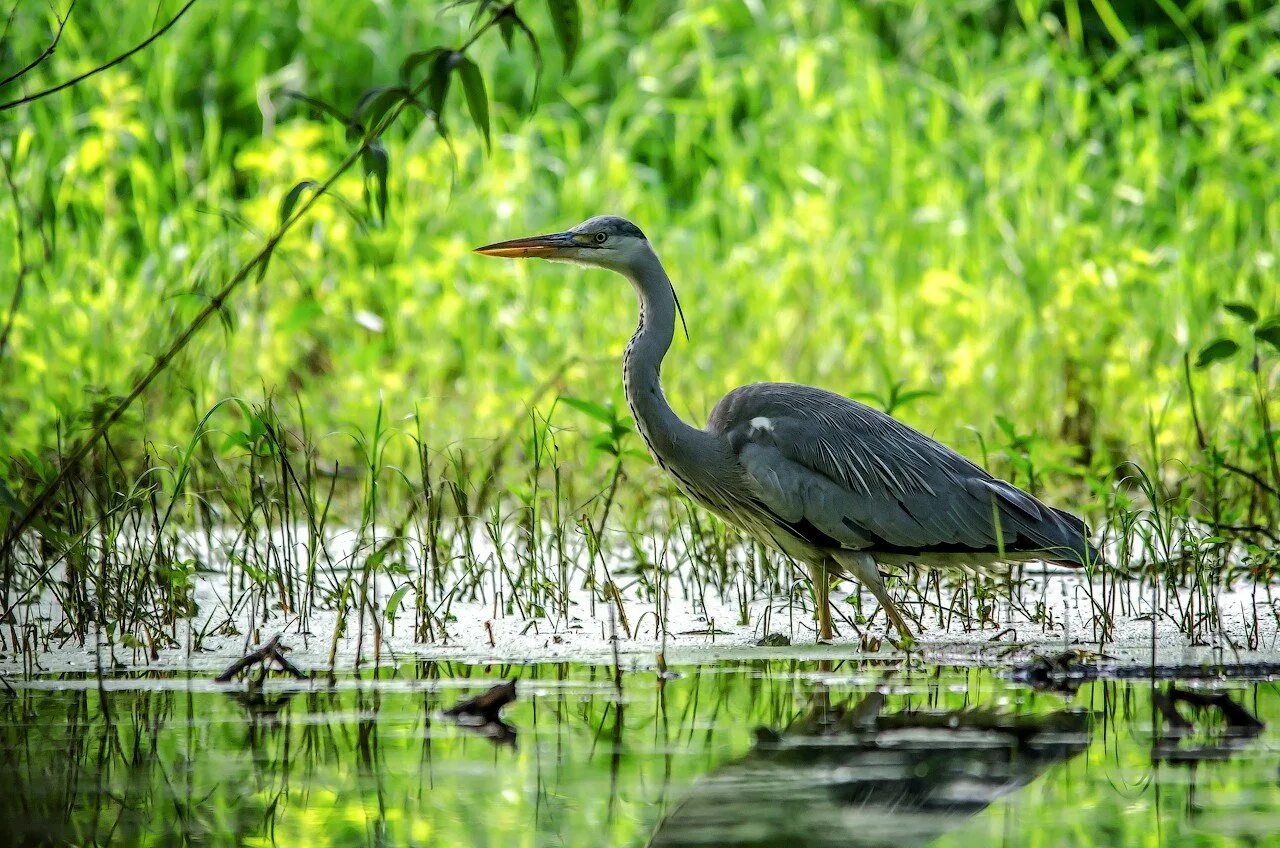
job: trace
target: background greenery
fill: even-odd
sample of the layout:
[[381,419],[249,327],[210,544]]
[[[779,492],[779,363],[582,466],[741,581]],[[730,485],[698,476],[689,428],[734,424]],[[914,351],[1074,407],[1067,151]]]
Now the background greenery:
[[[494,239],[561,228],[597,212],[623,213],[647,231],[677,282],[693,339],[677,342],[664,375],[676,409],[698,422],[728,388],[760,379],[798,380],[871,397],[915,426],[1096,518],[1125,459],[1155,470],[1167,495],[1226,524],[1269,525],[1280,478],[1267,411],[1276,383],[1275,353],[1220,305],[1246,303],[1263,318],[1276,312],[1280,219],[1280,8],[1247,2],[1148,3],[1066,2],[694,2],[584,3],[577,58],[568,70],[550,17],[562,4],[519,3],[546,60],[540,82],[528,40],[481,37],[469,50],[487,83],[493,147],[475,127],[459,84],[448,95],[440,122],[403,119],[387,132],[389,203],[383,220],[357,167],[284,240],[265,274],[241,288],[113,430],[98,467],[181,466],[199,421],[222,397],[275,398],[282,427],[316,441],[315,463],[357,466],[376,427],[419,433],[432,449],[483,452],[526,419],[532,401],[558,425],[588,432],[556,438],[557,456],[591,492],[605,488],[614,459],[590,448],[591,419],[551,403],[557,394],[620,402],[618,357],[636,316],[627,284],[598,272],[479,259],[468,249]],[[58,452],[88,429],[276,226],[284,197],[303,180],[322,180],[354,145],[343,127],[286,95],[295,89],[351,112],[364,91],[392,82],[413,51],[467,40],[476,9],[424,3],[202,0],[164,37],[135,59],[48,99],[0,113],[0,144],[14,188],[0,194],[0,303],[18,302],[0,365],[0,474],[14,492],[32,492]],[[5,94],[66,79],[140,40],[179,5],[167,0],[153,16],[102,2],[78,6],[52,59]],[[13,69],[47,45],[56,20],[41,4],[21,4],[9,19],[0,60]],[[205,462],[242,463],[255,432],[235,404],[219,407],[208,426],[233,435],[202,441]],[[1182,358],[1223,334],[1241,342],[1240,355],[1194,374],[1208,451],[1198,443]],[[527,479],[528,450],[496,467],[507,481]],[[384,463],[410,463],[413,444],[392,435]],[[625,459],[629,476],[659,475],[639,459]],[[414,489],[393,481],[381,496],[397,500]],[[623,486],[628,502],[664,487]],[[1224,461],[1254,476],[1223,475]]]

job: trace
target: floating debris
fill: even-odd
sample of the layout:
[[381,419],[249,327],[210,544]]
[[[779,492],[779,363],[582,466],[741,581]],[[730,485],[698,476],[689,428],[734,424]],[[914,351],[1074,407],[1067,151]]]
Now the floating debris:
[[1273,663],[1199,664],[1160,664],[1122,663],[1109,656],[1078,650],[1070,650],[1057,654],[1045,656],[1038,655],[1012,669],[1009,678],[1041,690],[1053,690],[1069,694],[1075,692],[1083,683],[1099,680],[1122,680],[1143,679],[1174,680],[1269,679],[1280,676],[1280,664]]
[[308,677],[284,656],[284,651],[289,650],[280,644],[281,635],[277,634],[268,642],[235,662],[216,678],[215,682],[224,683],[229,682],[239,673],[255,665],[262,665],[264,676],[268,662],[274,661],[280,670],[292,676],[296,679],[304,680]]
[[505,706],[516,699],[516,680],[511,680],[495,686],[477,697],[464,701],[445,711],[444,716],[452,720],[459,726],[475,731],[500,744],[513,744],[517,734],[514,727],[502,720],[500,713]]
[[444,715],[459,721],[466,719],[479,719],[485,721],[499,721],[501,709],[516,699],[516,681],[512,680],[495,686],[478,696],[458,704],[446,711]]

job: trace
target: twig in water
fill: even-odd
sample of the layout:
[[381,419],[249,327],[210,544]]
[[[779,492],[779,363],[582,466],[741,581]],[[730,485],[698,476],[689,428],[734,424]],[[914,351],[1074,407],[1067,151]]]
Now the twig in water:
[[516,680],[511,680],[495,686],[477,697],[464,701],[445,711],[444,715],[462,723],[480,723],[499,722],[501,709],[516,699]]
[[470,730],[486,737],[496,744],[505,745],[514,745],[517,737],[516,728],[502,720],[500,715],[502,708],[516,699],[516,681],[512,680],[493,687],[478,697],[461,702],[443,714],[461,727]]
[[281,670],[298,679],[308,679],[306,675],[289,661],[283,654],[283,649],[280,645],[281,634],[277,634],[267,643],[238,660],[214,680],[220,683],[229,682],[239,673],[256,664],[265,664],[270,661],[274,660]]

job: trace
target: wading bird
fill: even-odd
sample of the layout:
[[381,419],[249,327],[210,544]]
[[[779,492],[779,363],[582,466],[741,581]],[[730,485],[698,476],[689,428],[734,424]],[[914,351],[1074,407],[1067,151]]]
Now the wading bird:
[[564,232],[509,240],[477,248],[476,253],[501,257],[534,257],[608,269],[629,278],[639,297],[640,322],[626,349],[623,364],[623,387],[639,430],[655,460],[691,499],[766,544],[807,565],[813,582],[820,639],[833,638],[829,593],[831,576],[850,576],[868,587],[904,640],[912,639],[908,625],[888,593],[878,565],[955,569],[982,568],[1035,559],[1077,567],[1101,561],[1082,521],[993,476],[949,448],[877,410],[825,390],[797,384],[759,383],[734,389],[715,406],[704,430],[688,425],[670,408],[661,386],[660,367],[673,339],[679,303],[661,261],[640,229],[621,217],[600,215]]

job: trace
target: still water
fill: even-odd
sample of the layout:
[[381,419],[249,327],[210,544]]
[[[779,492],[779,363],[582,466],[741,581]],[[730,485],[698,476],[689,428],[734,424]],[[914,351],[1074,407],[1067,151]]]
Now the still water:
[[[195,677],[43,678],[0,689],[0,845],[501,846],[1175,846],[1280,845],[1280,683],[1261,681],[1184,682],[1114,681],[1088,683],[1073,693],[1039,692],[984,669],[885,666],[812,660],[729,662],[678,667],[667,680],[651,671],[568,664],[493,666],[419,662],[322,685],[268,680],[261,691]],[[517,679],[518,697],[503,710],[503,725],[458,726],[443,711],[505,679]]]

